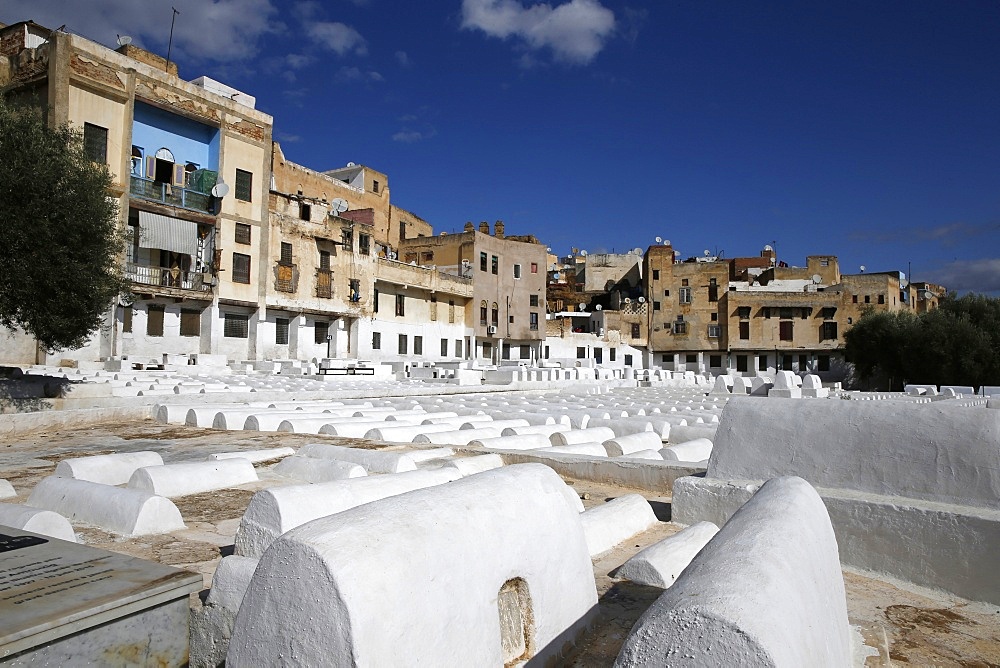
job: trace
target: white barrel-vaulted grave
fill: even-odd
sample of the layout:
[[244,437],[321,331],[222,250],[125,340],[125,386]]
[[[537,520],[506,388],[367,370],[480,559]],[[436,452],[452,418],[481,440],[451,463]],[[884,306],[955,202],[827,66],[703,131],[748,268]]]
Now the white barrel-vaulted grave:
[[347,510],[356,506],[391,496],[456,480],[462,477],[462,473],[454,467],[444,467],[433,470],[419,470],[389,475],[355,478],[327,483],[285,486],[266,489],[254,493],[242,518],[234,540],[236,555],[258,557],[279,536],[293,528],[318,518]]
[[521,464],[493,470],[440,487],[410,492],[317,520],[280,536],[262,557],[237,615],[226,664],[234,667],[275,665],[292,662],[300,665],[429,666],[502,666],[533,659],[541,665],[557,661],[563,651],[591,621],[598,605],[593,572],[579,516],[564,500],[564,483],[550,468],[536,464]]
[[415,462],[405,454],[374,450],[369,450],[317,443],[304,445],[298,452],[299,456],[323,459],[333,459],[358,464],[370,473],[394,473],[417,470]]
[[167,497],[178,497],[226,488],[257,481],[258,477],[252,463],[248,459],[238,458],[180,463],[145,467],[135,470],[128,483],[128,487]]
[[162,465],[163,461],[159,453],[151,451],[137,451],[139,452],[119,453],[62,459],[57,465],[54,474],[58,476],[84,480],[109,485],[118,485],[127,483],[134,472],[140,467]]
[[721,666],[756,666],[836,668],[852,665],[846,596],[835,537],[823,502],[813,488],[801,478],[787,477],[768,480],[697,555],[669,589],[643,614],[626,640],[614,666],[621,668],[679,665],[709,668]]

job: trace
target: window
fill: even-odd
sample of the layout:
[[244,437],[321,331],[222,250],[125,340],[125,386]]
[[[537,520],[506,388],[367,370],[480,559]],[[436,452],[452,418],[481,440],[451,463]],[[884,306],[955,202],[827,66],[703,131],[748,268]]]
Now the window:
[[311,205],[304,203],[300,202],[299,207],[299,219],[307,221],[311,220]]
[[736,355],[736,370],[739,372],[748,372],[748,355]]
[[689,279],[682,279],[682,283],[681,281],[682,286],[689,286]]
[[679,302],[682,304],[690,304],[692,301],[692,289],[689,287],[682,287],[679,291]]
[[858,295],[852,295],[852,303],[858,303]]
[[322,271],[330,271],[330,258],[331,256],[329,251],[321,250],[319,253],[319,269]]
[[793,316],[793,308],[784,307],[779,309],[779,317],[782,319],[791,319]]
[[482,346],[482,353],[483,357],[488,358],[492,358],[493,346],[491,342],[484,342]]
[[498,276],[499,263],[498,256],[493,255],[491,258],[491,273]]
[[238,169],[236,169],[235,190],[235,196],[237,200],[249,202],[252,201],[252,173]]
[[405,316],[405,296],[401,294],[397,294],[395,297],[395,316]]
[[800,314],[802,320],[808,319],[808,318],[811,313],[811,307],[803,307]]
[[161,305],[154,305],[152,304],[147,307],[147,327],[146,332],[147,336],[163,337],[164,329],[164,315],[165,307]]
[[758,358],[758,369],[761,371],[767,371],[768,367],[768,363],[767,356],[763,355]]
[[363,255],[370,255],[371,243],[371,235],[359,233],[358,238],[359,253]]
[[870,302],[870,297],[869,295],[865,295],[864,298],[864,302],[865,304],[869,304]]
[[652,271],[652,276],[653,280],[659,280],[660,276],[660,272],[657,268]]
[[545,359],[549,359],[550,355],[550,350],[548,345],[547,344],[544,348],[544,357]]
[[250,284],[250,265],[251,259],[249,255],[233,253],[233,267],[232,282]]
[[665,364],[669,363],[672,364],[672,355],[664,353],[662,356],[662,363]]
[[235,243],[249,245],[251,242],[251,226],[247,224],[237,223],[235,225]]
[[764,318],[769,319],[771,318],[772,313],[772,309],[769,307],[764,307],[760,310]]
[[181,309],[180,316],[180,336],[195,337],[200,335],[200,318],[201,312],[193,309]]
[[877,298],[877,303],[880,304],[885,304],[885,295],[883,294],[879,294]]
[[441,339],[441,344],[440,353],[442,357],[448,357],[448,339]]
[[786,354],[782,356],[782,370],[792,370],[792,356]]
[[538,263],[532,262],[530,265],[530,270],[532,274],[536,274],[538,271]]
[[781,321],[779,324],[779,339],[783,341],[789,341],[793,340],[793,321]]
[[679,320],[673,323],[673,333],[676,335],[683,335],[687,334],[687,323],[681,320]]
[[530,346],[521,344],[519,352],[519,359],[530,359]]
[[372,192],[377,193],[379,193],[380,188],[380,184],[378,180],[373,180],[372,185]]
[[84,123],[84,130],[83,134],[85,153],[92,162],[107,163],[108,129],[88,123]]
[[826,372],[830,371],[830,355],[819,355],[817,358],[817,370],[822,372]]
[[669,297],[670,295],[670,291],[667,289],[666,288],[663,292],[663,293],[665,297]]
[[722,355],[709,355],[709,364],[710,368],[721,368],[722,364]]
[[508,322],[509,324],[513,324],[514,322],[514,317],[513,315],[509,315],[508,318]]
[[739,324],[739,338],[742,340],[750,340],[750,321],[740,321]]
[[372,349],[377,350],[381,349],[381,332],[372,332]]
[[799,354],[798,359],[798,363],[799,371],[803,371],[807,370],[808,364],[808,359],[806,355]]
[[125,306],[123,310],[122,329],[123,333],[130,333],[134,330],[132,328],[133,316],[133,306]]
[[491,310],[491,323],[494,327],[498,325],[498,319],[499,311],[497,303],[493,303]]
[[708,338],[719,338],[721,335],[721,327],[718,325],[708,325]]
[[229,338],[248,338],[249,330],[249,315],[226,313],[224,316],[224,327],[223,336]]
[[289,342],[289,327],[290,321],[286,318],[275,318],[275,345],[287,345]]
[[284,242],[281,242],[280,247],[280,255],[279,264],[285,266],[291,266],[293,263],[293,253],[292,244]]
[[741,306],[736,309],[739,319],[750,319],[751,307],[747,306]]
[[378,313],[379,309],[379,300],[380,296],[378,288],[373,288],[373,312]]
[[718,320],[718,313],[711,313],[710,316],[711,321],[713,322],[717,322]]
[[353,230],[350,228],[343,228],[341,234],[341,245],[345,251],[353,251]]
[[615,348],[609,348],[609,360],[610,362],[614,362],[616,361],[616,357],[617,349]]
[[502,359],[508,360],[511,359],[511,348],[510,344],[505,343],[502,347],[501,354]]
[[686,354],[686,358],[685,360],[686,364],[697,364],[698,360],[697,354],[692,354],[688,353],[690,354]]
[[630,354],[626,354],[624,357],[624,365],[627,366],[631,367],[633,364],[633,356]]
[[655,311],[659,311],[660,309],[660,302],[658,301],[654,301],[653,304],[653,310]]
[[484,272],[487,271],[487,253],[481,251],[480,256],[480,270]]
[[397,350],[399,354],[406,354],[408,345],[407,339],[407,335],[401,333],[398,337]]
[[539,320],[537,312],[529,312],[529,331],[537,331],[539,327]]
[[459,340],[455,340],[455,357],[459,358],[463,358],[463,342],[460,338]]
[[829,260],[827,259],[824,259],[820,260],[820,266],[824,267],[828,267],[829,265]]
[[413,343],[413,355],[422,355],[422,336],[418,335],[414,336]]
[[709,286],[708,291],[708,296],[709,302],[718,302],[718,287],[716,278],[710,278]]
[[586,347],[577,347],[576,354],[577,359],[582,359],[586,358]]
[[596,363],[599,364],[603,363],[603,349],[598,347],[594,349],[594,358]]
[[640,323],[631,323],[631,338],[636,339],[640,338],[641,334],[640,329]]
[[820,333],[821,335],[821,340],[836,340],[838,337],[838,323],[834,321],[822,322]]
[[836,307],[826,307],[821,310],[821,317],[826,320],[833,319],[835,316],[836,311]]
[[430,297],[429,313],[431,321],[437,321],[437,299],[435,295]]
[[361,301],[360,288],[360,279],[349,279],[349,297],[350,301],[355,303]]
[[326,344],[329,336],[329,331],[330,323],[325,321],[316,321],[314,325],[314,343],[319,344]]
[[513,267],[513,275],[514,279],[520,279],[521,277],[521,265],[519,264],[514,264]]
[[482,301],[480,307],[480,325],[485,326],[487,323],[487,315],[488,306],[486,301]]
[[536,293],[529,296],[529,307],[538,307],[539,303],[539,297]]
[[434,259],[434,252],[421,252],[420,255],[420,264],[429,264],[433,263]]

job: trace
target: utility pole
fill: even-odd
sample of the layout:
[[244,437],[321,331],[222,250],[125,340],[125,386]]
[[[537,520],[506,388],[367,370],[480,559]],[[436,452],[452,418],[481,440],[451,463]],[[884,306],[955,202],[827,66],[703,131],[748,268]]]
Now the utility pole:
[[180,13],[176,8],[172,7],[172,16],[171,27],[169,35],[168,44],[168,49],[166,58],[167,64],[166,66],[169,73],[169,67],[172,44],[172,38],[176,16]]

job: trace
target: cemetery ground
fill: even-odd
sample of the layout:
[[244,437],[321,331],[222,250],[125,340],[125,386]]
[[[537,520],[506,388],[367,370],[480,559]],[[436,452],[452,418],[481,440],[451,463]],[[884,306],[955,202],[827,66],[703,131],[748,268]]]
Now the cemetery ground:
[[[976,667],[1000,666],[1000,608],[853,572],[844,571],[850,623],[860,631],[865,646],[855,653],[858,666],[920,665]],[[370,441],[322,436],[264,432],[224,431],[157,424],[150,420],[38,432],[0,440],[0,477],[11,481],[19,495],[10,502],[23,503],[36,483],[52,472],[61,458],[147,450],[158,451],[167,463],[202,459],[215,452],[301,446],[318,441],[364,448],[394,447]],[[296,484],[269,471],[274,462],[256,464],[260,481],[227,489],[174,499],[188,528],[168,534],[124,539],[93,527],[74,525],[81,543],[197,572],[204,577],[204,591],[191,597],[191,606],[200,606],[219,560],[233,552],[233,540],[241,517],[254,491],[277,485]],[[597,668],[611,665],[633,624],[663,591],[614,579],[607,574],[641,549],[679,530],[679,525],[670,524],[670,497],[582,480],[567,479],[589,508],[626,493],[639,493],[647,498],[662,523],[594,559],[594,571],[600,602],[600,617],[566,665]],[[919,543],[909,549],[921,550]]]

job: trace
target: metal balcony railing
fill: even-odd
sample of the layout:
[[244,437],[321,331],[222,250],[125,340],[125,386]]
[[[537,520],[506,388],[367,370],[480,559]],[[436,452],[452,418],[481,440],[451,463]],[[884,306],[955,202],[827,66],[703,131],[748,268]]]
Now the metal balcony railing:
[[136,197],[200,212],[211,212],[213,207],[213,199],[211,195],[180,187],[133,175],[130,178],[130,196]]
[[127,261],[125,268],[126,277],[135,283],[143,285],[159,286],[204,292],[210,292],[212,288],[210,275],[202,272],[184,271],[177,269],[140,265]]

